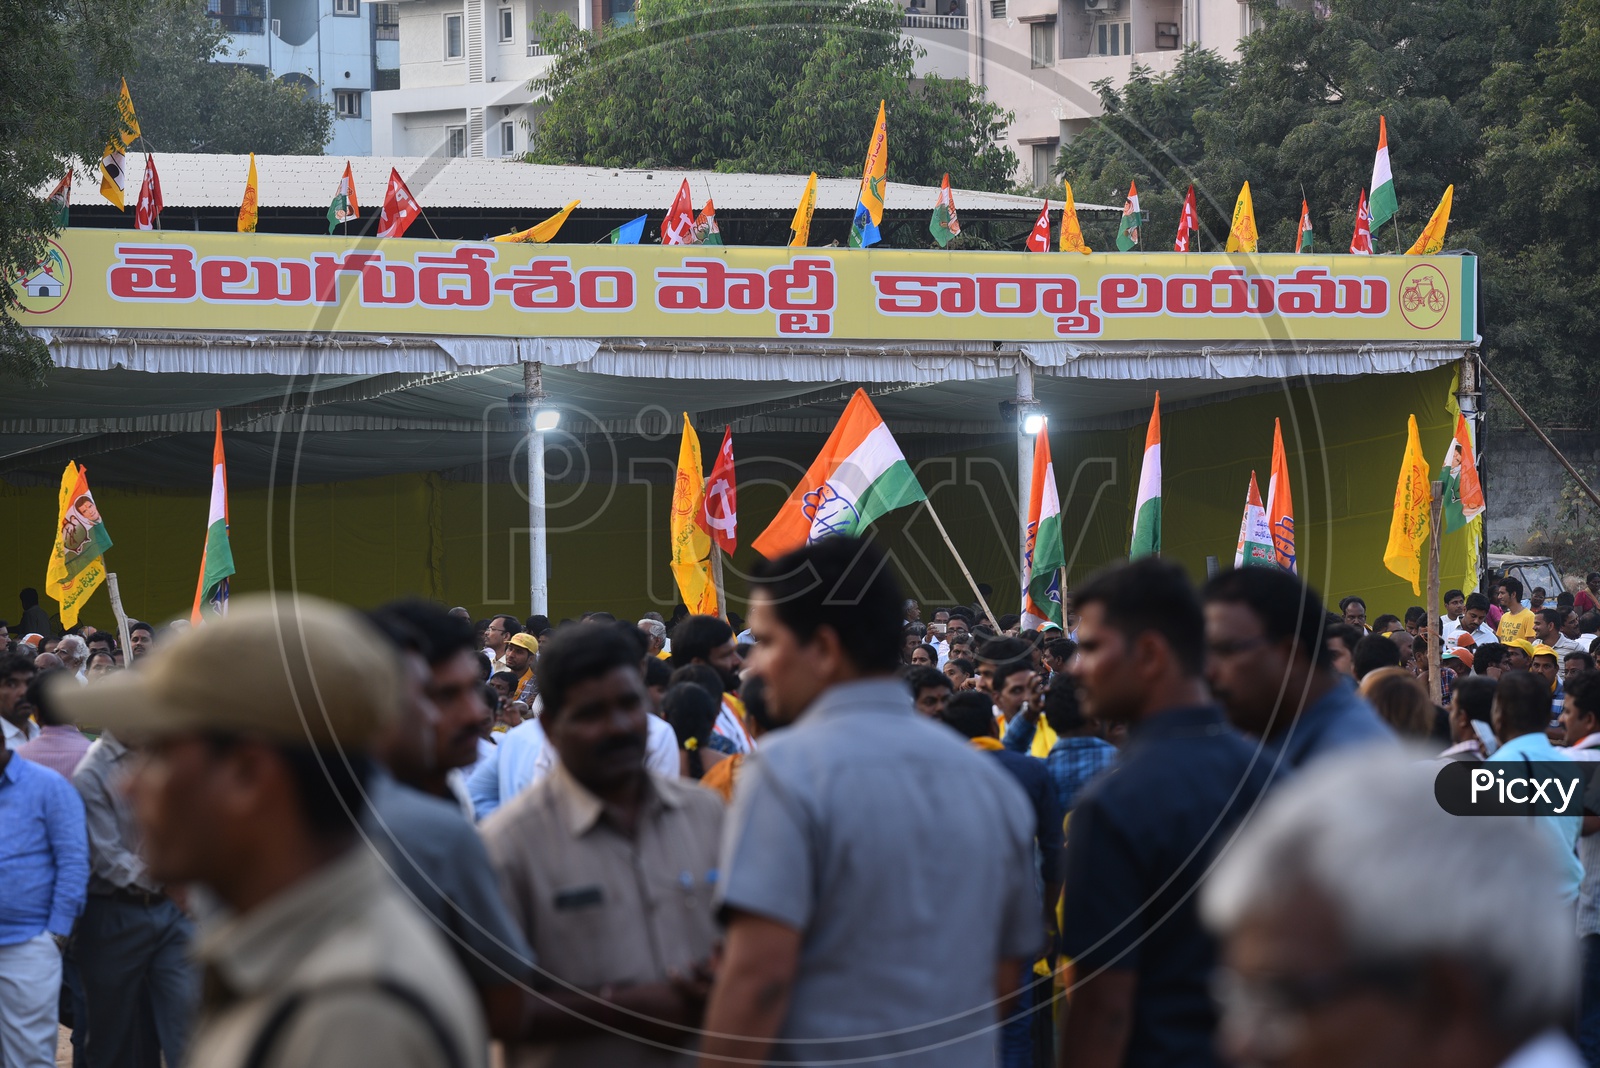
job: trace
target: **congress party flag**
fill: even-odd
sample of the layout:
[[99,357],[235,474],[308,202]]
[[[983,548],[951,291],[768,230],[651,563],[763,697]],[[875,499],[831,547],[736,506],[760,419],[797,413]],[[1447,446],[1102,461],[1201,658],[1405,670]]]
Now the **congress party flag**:
[[74,171],[70,166],[63,177],[54,188],[48,198],[52,217],[52,225],[60,230],[66,228],[69,224],[71,185]]
[[256,232],[258,219],[258,200],[259,196],[257,168],[254,153],[250,152],[246,186],[238,214],[237,225],[238,232]]
[[60,603],[60,619],[64,628],[76,627],[81,607],[107,577],[102,554],[113,545],[89,488],[85,469],[69,461],[65,468],[58,492],[58,524],[51,556],[47,568],[46,584],[49,595]]
[[1364,188],[1359,197],[1354,230],[1349,251],[1353,254],[1370,255],[1373,253],[1371,236],[1372,216]]
[[770,559],[831,535],[858,536],[881,515],[927,498],[881,416],[863,390],[858,388],[822,450],[764,532],[754,540],[753,548]]
[[147,153],[145,159],[145,169],[135,212],[135,227],[140,230],[159,229],[159,217],[164,205],[160,183],[153,153]]
[[1440,475],[1443,486],[1442,520],[1445,534],[1452,533],[1465,527],[1475,518],[1485,511],[1485,499],[1476,466],[1471,434],[1466,417],[1458,412],[1457,424]]
[[1235,252],[1256,253],[1259,238],[1249,183],[1245,181],[1237,197],[1225,249],[1229,253]]
[[1276,560],[1265,508],[1262,502],[1255,471],[1251,470],[1246,505],[1240,529],[1233,566],[1238,569],[1247,566],[1275,566]]
[[1288,468],[1281,430],[1281,421],[1275,418],[1273,451],[1266,507],[1266,513],[1277,565],[1289,571],[1297,573],[1297,559],[1294,511]]
[[710,197],[696,219],[694,226],[695,239],[694,243],[704,245],[724,245],[716,220],[714,204]]
[[1453,198],[1453,184],[1446,187],[1438,205],[1416,241],[1406,253],[1410,255],[1433,255],[1443,250],[1446,231],[1448,227]]
[[126,178],[126,151],[142,134],[133,106],[125,78],[121,81],[121,89],[117,107],[119,118],[119,129],[109,138],[100,163],[102,175],[101,194],[120,210],[125,210]]
[[1160,554],[1162,526],[1161,505],[1161,444],[1159,398],[1159,390],[1155,396],[1152,414],[1148,427],[1136,496],[1133,534],[1130,547],[1130,558]]
[[811,224],[815,209],[818,190],[818,181],[816,172],[811,172],[805,186],[791,222],[791,239],[788,247],[805,247],[809,244]]
[[1065,193],[1065,201],[1060,229],[1058,247],[1061,252],[1074,251],[1086,255],[1090,254],[1092,250],[1086,245],[1076,212],[1074,196],[1070,182],[1064,181]]
[[1378,229],[1397,213],[1397,197],[1391,170],[1385,118],[1380,114],[1380,130],[1370,186],[1369,203],[1371,229]]
[[718,615],[717,595],[710,564],[711,538],[696,522],[702,506],[704,493],[702,458],[698,437],[691,424],[688,415],[684,412],[684,423],[670,517],[671,552],[670,567],[685,605],[691,614]]
[[1135,181],[1130,180],[1130,187],[1125,203],[1116,241],[1120,251],[1131,251],[1139,242],[1139,229],[1141,222],[1141,214],[1138,195]]
[[678,245],[693,244],[695,240],[694,227],[695,220],[688,180],[684,178],[681,183],[680,187],[660,227],[660,244],[665,245]]
[[575,199],[554,215],[522,231],[496,236],[490,241],[499,242],[546,243],[554,240],[562,226],[581,201]]
[[1194,239],[1197,235],[1199,227],[1196,200],[1192,183],[1188,188],[1181,209],[1179,223],[1174,245],[1174,252],[1186,252],[1197,251],[1194,247]]
[[228,598],[229,578],[236,573],[229,536],[229,517],[226,469],[220,411],[217,410],[207,527],[198,581],[190,619],[192,625],[203,623],[202,607],[209,603],[216,614],[225,614]]
[[359,206],[350,163],[348,161],[327,212],[329,234],[337,226],[359,218]]
[[880,107],[865,160],[859,196],[859,201],[869,214],[873,227],[881,227],[886,193],[887,140],[885,103],[880,100]]
[[378,238],[402,238],[405,233],[421,214],[420,207],[396,169],[392,168],[381,211],[377,233]]
[[1049,214],[1048,200],[1045,200],[1035,224],[1026,241],[1025,250],[1032,252],[1048,252],[1050,248],[1051,225]]
[[1308,204],[1303,197],[1301,211],[1297,229],[1297,254],[1311,254],[1313,250],[1313,242],[1314,238],[1312,222],[1309,215]]
[[944,173],[939,193],[929,224],[930,233],[941,248],[947,247],[952,240],[960,234],[961,230],[954,203],[948,173]]
[[696,524],[713,539],[721,550],[731,554],[737,546],[737,503],[736,482],[731,432],[731,426],[727,426],[711,473],[706,482],[702,504],[696,516]]
[[1022,628],[1035,630],[1047,622],[1063,625],[1060,570],[1065,564],[1060,504],[1050,452],[1047,426],[1041,426],[1035,437],[1027,532],[1021,567],[1022,607]]
[[1430,531],[1431,478],[1429,469],[1422,451],[1416,418],[1413,414],[1408,421],[1407,441],[1395,495],[1390,529],[1383,560],[1388,570],[1411,583],[1414,595],[1421,595],[1420,572],[1420,554]]

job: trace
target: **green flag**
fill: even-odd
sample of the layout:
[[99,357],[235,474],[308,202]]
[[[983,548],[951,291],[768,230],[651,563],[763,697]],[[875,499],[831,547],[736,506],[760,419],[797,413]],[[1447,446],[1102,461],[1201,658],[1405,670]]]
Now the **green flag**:
[[1117,238],[1118,249],[1125,252],[1132,250],[1139,242],[1139,229],[1141,222],[1141,216],[1136,182],[1130,181],[1130,187],[1125,204]]

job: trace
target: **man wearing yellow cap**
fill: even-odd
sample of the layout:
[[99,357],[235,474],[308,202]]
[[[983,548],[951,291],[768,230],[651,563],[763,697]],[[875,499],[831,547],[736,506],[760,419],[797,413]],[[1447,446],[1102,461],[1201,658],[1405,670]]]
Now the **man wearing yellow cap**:
[[1532,673],[1544,679],[1549,687],[1552,698],[1552,719],[1558,719],[1561,714],[1564,698],[1560,676],[1560,654],[1553,648],[1542,643],[1532,647]]
[[1516,638],[1502,643],[1506,649],[1505,666],[1506,671],[1532,671],[1533,665],[1534,644],[1524,639]]
[[170,639],[136,671],[124,672],[95,686],[57,685],[49,695],[68,719],[110,730],[143,753],[127,784],[150,878],[159,884],[198,883],[222,906],[202,926],[196,949],[204,993],[186,1061],[211,1068],[345,1063],[478,1068],[486,1063],[486,1038],[479,1006],[459,966],[435,929],[393,885],[371,852],[361,846],[351,814],[362,810],[370,746],[400,712],[402,668],[395,653],[360,615],[314,598],[235,598],[228,616]]
[[525,702],[532,708],[537,698],[534,667],[537,652],[539,647],[537,639],[527,632],[520,632],[507,639],[504,654],[505,669],[519,676],[514,691],[513,699]]

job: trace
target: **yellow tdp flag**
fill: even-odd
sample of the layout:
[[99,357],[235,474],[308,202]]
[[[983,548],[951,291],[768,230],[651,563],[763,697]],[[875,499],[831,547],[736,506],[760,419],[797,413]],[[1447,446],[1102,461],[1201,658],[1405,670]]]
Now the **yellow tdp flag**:
[[102,173],[101,191],[103,196],[120,210],[125,210],[126,174],[126,151],[142,134],[124,77],[121,84],[120,96],[117,105],[121,129],[112,135],[109,139],[100,164]]
[[812,172],[809,177],[791,223],[792,236],[788,247],[806,247],[809,243],[809,233],[817,199],[818,181],[816,173]]
[[868,210],[873,226],[881,226],[886,188],[887,142],[885,102],[880,101],[880,107],[865,162],[859,197],[860,204]]
[[704,493],[704,477],[698,436],[685,413],[684,424],[670,517],[670,529],[672,550],[670,566],[684,603],[692,614],[718,615],[717,597],[710,566],[711,538],[695,521],[701,510]]
[[256,164],[253,152],[250,152],[246,187],[238,215],[237,232],[255,232],[257,228],[258,214],[258,181]]
[[1393,573],[1411,582],[1414,594],[1420,595],[1420,555],[1430,530],[1431,476],[1427,461],[1423,454],[1416,420],[1414,415],[1409,417],[1407,443],[1396,490],[1390,530],[1384,554],[1384,566]]
[[1075,200],[1070,181],[1064,181],[1065,193],[1065,202],[1059,232],[1059,251],[1075,251],[1085,255],[1090,254],[1092,250],[1086,245],[1075,209]]
[[103,554],[112,543],[89,489],[84,469],[69,461],[65,469],[59,489],[59,517],[55,540],[47,570],[46,584],[49,595],[60,603],[60,616],[63,627],[70,628],[77,624],[81,607],[106,578]]
[[496,236],[490,240],[497,242],[549,243],[553,240],[566,220],[581,201],[575,200],[567,205],[556,214],[545,220],[520,232]]
[[1249,184],[1247,180],[1243,185],[1236,201],[1225,249],[1226,252],[1240,252],[1253,253],[1257,251],[1258,233]]
[[1413,246],[1407,251],[1407,255],[1430,255],[1440,252],[1443,248],[1453,200],[1453,184],[1446,187],[1440,202]]

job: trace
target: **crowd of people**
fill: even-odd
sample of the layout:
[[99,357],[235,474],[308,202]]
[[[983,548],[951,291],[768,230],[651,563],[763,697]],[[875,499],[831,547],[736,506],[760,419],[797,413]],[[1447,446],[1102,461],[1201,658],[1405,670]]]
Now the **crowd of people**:
[[750,580],[749,615],[474,619],[467,610],[408,600],[363,613],[306,596],[236,598],[226,616],[195,628],[131,623],[128,642],[87,625],[58,635],[29,590],[19,625],[0,629],[0,1066],[52,1066],[65,1030],[76,1066],[488,1065],[881,1064],[951,1066],[1394,1065],[1559,1068],[1600,1061],[1600,811],[1535,817],[1451,817],[1434,801],[1434,777],[1450,762],[1600,761],[1600,676],[1589,648],[1600,625],[1600,573],[1550,605],[1516,581],[1368,621],[1364,599],[1345,596],[1333,612],[1295,575],[1267,567],[1222,572],[1197,589],[1179,565],[1148,558],[1107,568],[1073,591],[1062,628],[952,605],[922,616],[871,543],[832,537],[760,566]]

